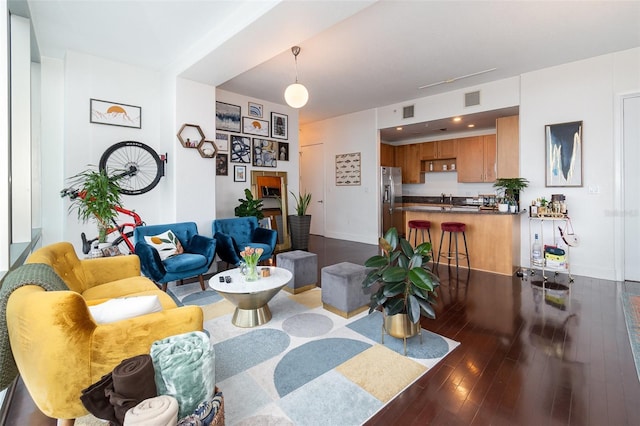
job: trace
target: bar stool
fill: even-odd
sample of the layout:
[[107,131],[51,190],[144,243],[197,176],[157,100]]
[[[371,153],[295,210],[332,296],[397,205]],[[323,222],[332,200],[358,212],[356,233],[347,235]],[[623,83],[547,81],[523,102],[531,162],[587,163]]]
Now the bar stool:
[[[466,257],[469,270],[470,268],[469,258],[465,232],[466,228],[466,224],[459,222],[442,222],[441,227],[442,231],[440,244],[438,258],[436,264],[436,269],[439,264],[440,258],[441,255],[446,254],[449,266],[451,259],[455,258],[456,262],[456,269],[458,269],[459,263],[459,257]],[[463,253],[459,253],[458,246],[458,235],[460,232],[463,236],[465,252]],[[445,232],[449,232],[449,243],[447,252],[443,252],[443,241]],[[452,236],[455,234],[455,256],[452,255],[451,246]]]
[[413,232],[414,238],[414,247],[418,246],[417,242],[418,230],[420,230],[422,235],[422,242],[426,242],[424,232],[426,229],[428,237],[428,241],[431,245],[431,259],[434,260],[434,255],[433,246],[431,238],[430,233],[431,222],[426,220],[410,220],[408,223],[409,233],[408,238],[409,244],[411,241],[411,236]]

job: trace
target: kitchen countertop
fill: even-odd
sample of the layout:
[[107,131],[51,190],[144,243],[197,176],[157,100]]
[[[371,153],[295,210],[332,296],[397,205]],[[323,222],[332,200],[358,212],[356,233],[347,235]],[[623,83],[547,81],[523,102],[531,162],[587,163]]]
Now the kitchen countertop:
[[518,213],[500,212],[496,209],[482,209],[478,206],[457,205],[427,204],[421,204],[419,205],[415,205],[399,207],[397,209],[402,211],[423,212],[453,213],[483,214],[484,215],[517,215],[525,212],[525,209]]

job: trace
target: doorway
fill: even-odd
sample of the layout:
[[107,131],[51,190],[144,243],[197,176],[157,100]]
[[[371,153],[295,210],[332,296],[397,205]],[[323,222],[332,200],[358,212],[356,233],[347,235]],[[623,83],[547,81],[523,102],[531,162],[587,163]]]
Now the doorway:
[[640,165],[640,93],[622,99],[622,138],[623,148],[622,152],[623,164],[623,207],[624,269],[624,281],[640,281],[640,264],[637,260],[640,249],[640,202]]
[[312,197],[307,213],[312,216],[310,231],[311,234],[325,236],[324,192],[325,179],[324,160],[324,148],[323,144],[300,146],[300,193],[304,194],[306,192],[311,193]]

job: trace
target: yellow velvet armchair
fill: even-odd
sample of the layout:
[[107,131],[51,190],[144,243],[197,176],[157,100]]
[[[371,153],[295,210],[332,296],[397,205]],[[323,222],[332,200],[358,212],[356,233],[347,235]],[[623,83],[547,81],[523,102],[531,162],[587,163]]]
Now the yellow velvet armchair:
[[[60,419],[73,419],[88,414],[80,400],[81,391],[97,381],[125,359],[136,355],[149,353],[152,342],[169,336],[203,329],[203,313],[201,308],[196,306],[177,307],[173,300],[150,280],[140,275],[139,259],[135,255],[79,260],[71,244],[64,242],[40,248],[28,258],[27,263],[44,263],[50,265],[69,287],[70,291],[46,291],[38,285],[26,285],[13,291],[7,303],[7,325],[11,347],[18,370],[32,398],[41,411],[48,416]],[[162,311],[105,324],[96,324],[87,307],[110,299],[142,295],[157,295],[162,306]]]

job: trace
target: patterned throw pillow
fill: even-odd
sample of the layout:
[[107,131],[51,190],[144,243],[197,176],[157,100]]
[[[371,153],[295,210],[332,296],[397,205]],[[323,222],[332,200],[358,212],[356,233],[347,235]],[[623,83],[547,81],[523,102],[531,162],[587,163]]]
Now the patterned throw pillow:
[[169,230],[163,233],[153,236],[145,236],[144,238],[147,243],[157,250],[160,256],[161,260],[165,260],[167,258],[174,255],[183,253],[183,248],[179,240],[171,230]]

